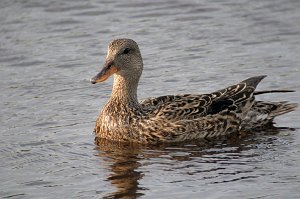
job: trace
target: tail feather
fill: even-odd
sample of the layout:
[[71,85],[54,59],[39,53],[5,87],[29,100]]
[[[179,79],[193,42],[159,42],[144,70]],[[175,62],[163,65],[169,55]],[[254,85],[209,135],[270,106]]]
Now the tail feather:
[[288,103],[287,101],[277,102],[272,102],[256,101],[251,108],[243,121],[242,125],[242,129],[251,130],[264,130],[269,128],[273,126],[273,121],[275,117],[288,113],[295,110],[298,106],[298,104],[296,103]]
[[293,90],[265,90],[261,91],[256,91],[255,90],[254,95],[257,95],[269,93],[281,93],[292,92],[296,92]]
[[266,75],[262,75],[264,76],[255,76],[247,79],[243,81],[242,82],[242,83],[246,83],[248,85],[246,86],[251,86],[255,88],[257,87],[257,86],[260,82],[260,81],[266,77]]
[[276,109],[271,111],[269,115],[269,116],[273,118],[277,116],[285,114],[295,110],[298,106],[298,104],[296,103],[289,103],[285,101],[283,102],[277,102],[276,104],[274,103],[276,107]]
[[[237,86],[243,92],[235,92],[233,97],[231,97],[236,103],[241,101],[243,103],[239,103],[242,108],[240,108],[244,114],[242,120],[241,129],[248,130],[264,130],[269,128],[273,126],[274,122],[273,121],[275,117],[288,113],[295,110],[299,105],[296,103],[289,103],[284,101],[280,102],[273,102],[255,101],[254,96],[270,93],[280,93],[295,92],[292,90],[283,89],[269,90],[255,91],[256,88],[260,81],[267,76],[263,75],[261,76],[255,76],[247,79],[243,81]],[[248,107],[249,109],[244,108]],[[248,105],[247,107],[246,102]]]

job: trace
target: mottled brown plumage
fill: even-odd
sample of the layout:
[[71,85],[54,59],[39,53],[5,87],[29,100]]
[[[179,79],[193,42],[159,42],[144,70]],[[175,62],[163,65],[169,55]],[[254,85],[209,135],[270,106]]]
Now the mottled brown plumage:
[[292,111],[297,107],[297,104],[290,104],[283,102],[265,102],[255,101],[254,95],[272,92],[277,92],[282,90],[255,92],[257,84],[266,76],[258,76],[247,79],[239,83],[209,94],[204,94],[168,95],[144,100],[146,101],[139,102],[137,98],[137,87],[143,68],[143,63],[141,54],[137,44],[132,39],[118,39],[113,41],[109,44],[107,57],[102,71],[90,81],[94,83],[105,81],[110,75],[114,74],[114,82],[111,96],[98,117],[95,128],[95,132],[97,137],[119,141],[123,141],[145,143],[153,144],[163,142],[176,142],[200,139],[211,139],[232,134],[241,130],[246,130],[263,129],[269,125],[276,116]]

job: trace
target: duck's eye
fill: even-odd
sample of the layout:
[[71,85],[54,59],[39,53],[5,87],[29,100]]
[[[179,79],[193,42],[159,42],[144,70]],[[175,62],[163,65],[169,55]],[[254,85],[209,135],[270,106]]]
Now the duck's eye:
[[125,48],[123,52],[123,54],[127,54],[131,51],[130,50],[129,48]]

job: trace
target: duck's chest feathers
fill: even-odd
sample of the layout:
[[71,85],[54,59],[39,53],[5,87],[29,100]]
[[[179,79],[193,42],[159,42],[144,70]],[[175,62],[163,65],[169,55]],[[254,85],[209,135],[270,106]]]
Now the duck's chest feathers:
[[105,132],[117,130],[115,129],[128,129],[133,125],[138,122],[138,120],[144,117],[144,115],[143,111],[140,107],[133,105],[129,104],[113,103],[108,103],[103,109],[99,117],[97,122],[102,132],[105,131]]

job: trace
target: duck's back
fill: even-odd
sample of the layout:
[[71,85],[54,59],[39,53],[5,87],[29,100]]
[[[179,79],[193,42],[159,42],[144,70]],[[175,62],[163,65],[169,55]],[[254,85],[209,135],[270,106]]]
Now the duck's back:
[[244,117],[247,112],[251,107],[254,101],[253,93],[257,85],[265,76],[259,76],[250,78],[239,83],[217,91],[209,94],[204,94],[198,95],[194,94],[174,95],[168,95],[155,98],[150,98],[140,103],[144,108],[149,110],[153,116],[158,117],[162,117],[169,120],[173,121],[182,120],[190,120],[208,116],[209,115],[214,115],[219,114],[224,111],[232,111],[237,113]]

